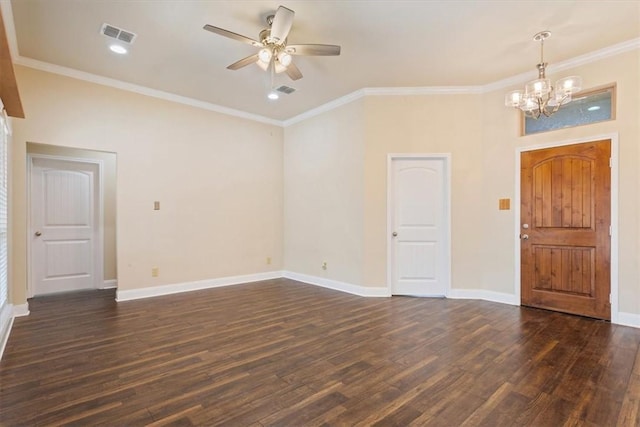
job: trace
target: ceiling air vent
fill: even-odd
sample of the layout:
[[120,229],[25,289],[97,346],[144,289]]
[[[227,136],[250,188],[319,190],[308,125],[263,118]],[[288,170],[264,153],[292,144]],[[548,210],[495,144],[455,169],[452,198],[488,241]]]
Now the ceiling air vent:
[[297,89],[283,85],[275,89],[278,91],[286,94],[290,94],[294,92]]
[[101,28],[101,33],[106,36],[111,38],[116,39],[128,44],[132,44],[137,36],[135,33],[119,28],[109,24],[104,23]]

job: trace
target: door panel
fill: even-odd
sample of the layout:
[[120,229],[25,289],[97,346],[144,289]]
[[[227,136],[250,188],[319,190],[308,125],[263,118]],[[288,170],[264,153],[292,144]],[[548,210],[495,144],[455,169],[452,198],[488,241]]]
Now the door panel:
[[43,170],[42,175],[44,190],[44,226],[70,226],[91,227],[91,216],[92,210],[91,195],[91,186],[93,178],[92,173],[81,171],[47,170]]
[[392,186],[391,211],[393,230],[397,235],[391,240],[392,248],[392,293],[400,295],[444,296],[448,285],[446,239],[447,222],[446,213],[446,201],[445,160],[441,158],[435,159],[394,159],[392,163],[392,176],[390,184]]
[[31,279],[33,295],[37,295],[92,288],[97,287],[96,266],[96,247],[99,243],[97,238],[98,186],[98,168],[96,164],[43,158],[33,158],[31,177]]
[[565,146],[521,153],[521,233],[524,238],[521,242],[521,286],[522,304],[610,320],[610,238],[609,234],[610,218],[610,140]]
[[92,254],[91,240],[43,240],[45,251],[45,256],[46,268],[44,274],[44,280],[66,277],[70,278],[79,276],[90,277],[92,264],[91,254]]

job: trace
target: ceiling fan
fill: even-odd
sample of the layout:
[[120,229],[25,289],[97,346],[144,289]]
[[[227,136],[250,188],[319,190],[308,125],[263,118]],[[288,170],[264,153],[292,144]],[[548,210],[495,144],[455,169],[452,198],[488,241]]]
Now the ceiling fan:
[[302,74],[292,60],[294,55],[319,56],[335,56],[340,55],[341,46],[321,44],[287,44],[287,38],[293,23],[294,11],[280,5],[274,15],[269,15],[266,19],[268,26],[259,33],[259,41],[227,30],[207,24],[203,28],[208,31],[260,48],[259,52],[255,54],[242,59],[228,66],[229,70],[236,70],[255,63],[266,71],[270,69],[276,73],[285,72],[293,81],[302,78]]

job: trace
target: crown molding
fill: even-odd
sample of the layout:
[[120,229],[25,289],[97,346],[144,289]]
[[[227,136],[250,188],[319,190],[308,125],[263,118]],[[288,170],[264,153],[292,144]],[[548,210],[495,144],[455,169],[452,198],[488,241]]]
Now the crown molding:
[[[550,65],[546,70],[549,74],[563,71],[611,57],[619,54],[638,49],[640,49],[640,38],[636,38],[610,46],[576,57]],[[537,71],[533,71],[524,73],[484,85],[481,92],[485,93],[500,89],[504,89],[516,85],[524,83],[533,79],[537,78]]]
[[388,87],[366,88],[361,89],[317,107],[300,114],[284,121],[282,126],[287,127],[323,113],[347,104],[366,96],[405,96],[428,95],[434,95],[443,94],[447,95],[456,94],[478,94],[482,93],[482,86],[435,86],[433,87]]
[[480,94],[484,91],[482,86],[430,86],[428,87],[389,87],[365,88],[364,91],[365,95],[378,96],[404,96],[427,95],[442,95],[469,94]]
[[73,69],[45,62],[19,56],[14,61],[16,64],[43,71],[61,75],[123,90],[194,107],[227,115],[233,116],[258,122],[282,127],[284,125],[281,121],[250,113],[187,97],[142,86]]
[[[294,124],[347,104],[365,96],[400,96],[433,95],[474,94],[482,94],[524,83],[537,77],[537,71],[531,71],[481,86],[442,86],[420,87],[392,87],[364,88],[286,120],[282,123],[284,127]],[[550,73],[562,71],[604,59],[613,56],[640,48],[640,38],[636,38],[554,64],[547,69]]]
[[[367,96],[405,96],[428,95],[477,94],[486,93],[524,83],[536,77],[537,73],[533,71],[524,73],[484,85],[474,86],[390,87],[363,88],[290,118],[282,121],[183,96],[88,73],[65,67],[20,56],[19,54],[13,14],[10,0],[0,0],[0,7],[4,20],[11,55],[16,64],[44,71],[62,75],[148,96],[232,116],[281,127],[287,127]],[[640,38],[636,38],[548,66],[549,73],[559,72],[640,48]]]
[[1,0],[0,4],[10,52],[14,63],[23,66],[69,77],[119,89],[189,106],[258,122],[282,127],[284,122],[258,115],[179,95],[146,87],[69,68],[46,62],[24,57],[19,54],[16,32],[12,8],[10,0]]
[[613,45],[569,59],[569,60],[559,62],[548,67],[550,72],[558,72],[573,68],[621,54],[627,52],[635,50],[640,48],[640,38],[636,38]]
[[324,104],[307,111],[284,121],[283,122],[283,128],[300,122],[319,115],[355,101],[365,96],[365,89],[361,89]]

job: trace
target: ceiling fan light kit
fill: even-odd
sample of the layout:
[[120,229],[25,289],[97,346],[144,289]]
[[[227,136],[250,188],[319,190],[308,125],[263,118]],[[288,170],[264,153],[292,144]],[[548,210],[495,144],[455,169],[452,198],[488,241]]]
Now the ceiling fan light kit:
[[540,43],[541,50],[540,61],[537,65],[538,73],[538,78],[527,83],[524,90],[515,90],[506,94],[505,99],[505,106],[517,108],[523,111],[526,117],[537,119],[543,116],[550,116],[559,110],[561,106],[568,104],[572,99],[572,95],[578,92],[582,89],[582,79],[578,76],[570,76],[558,80],[555,86],[552,86],[550,80],[546,78],[546,69],[548,64],[544,62],[543,54],[544,42],[551,35],[550,31],[543,31],[535,34],[533,40]]
[[282,50],[277,54],[277,56],[278,62],[285,67],[289,66],[291,64],[292,60],[292,56],[286,52]]
[[259,51],[258,56],[259,60],[265,64],[269,64],[271,60],[272,56],[272,54],[271,50],[267,48],[264,48]]
[[[271,79],[273,83],[273,74],[285,72],[293,81],[304,77],[293,61],[293,56],[336,56],[340,55],[340,45],[309,44],[287,45],[287,39],[293,23],[294,11],[280,5],[274,15],[269,15],[266,20],[269,28],[263,29],[259,35],[259,41],[224,29],[207,24],[203,28],[208,31],[235,40],[249,44],[260,49],[257,53],[242,59],[226,67],[234,71],[255,63],[261,68],[271,74]],[[278,94],[271,89],[268,95],[268,99],[277,99]],[[274,94],[275,98],[270,97]]]

